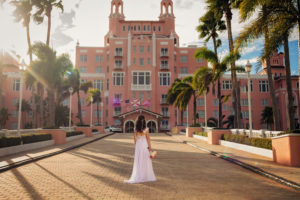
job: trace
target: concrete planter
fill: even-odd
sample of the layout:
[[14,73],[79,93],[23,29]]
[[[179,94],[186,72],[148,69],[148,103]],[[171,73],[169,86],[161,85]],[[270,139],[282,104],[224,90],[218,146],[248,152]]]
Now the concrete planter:
[[208,141],[208,137],[197,135],[193,135],[193,138],[199,139],[207,142]]
[[219,145],[219,140],[220,140],[222,135],[224,134],[228,134],[232,133],[230,131],[230,129],[211,129],[213,130],[209,130],[208,133],[208,143],[211,144],[215,145]]
[[84,138],[86,136],[84,134],[80,134],[82,135],[78,135],[69,137],[66,138],[66,142],[68,142],[78,139]]
[[55,144],[65,144],[66,142],[66,131],[61,129],[42,129],[38,132],[43,133],[48,133],[52,135],[52,138],[55,142]]
[[99,133],[104,133],[104,126],[93,126],[94,129],[97,129]]
[[44,141],[32,143],[21,145],[8,147],[2,148],[0,150],[0,157],[9,155],[14,154],[21,152],[26,151],[37,149],[49,146],[54,145],[55,141],[53,140],[46,140],[48,141]]
[[296,167],[300,167],[300,134],[286,134],[288,135],[284,135],[272,138],[272,142],[273,160],[278,163],[281,164]]
[[220,140],[220,145],[221,145],[232,148],[251,153],[263,156],[270,158],[273,158],[272,150],[270,150],[262,148],[252,146],[248,145],[241,144],[233,142],[226,141],[222,140]]
[[186,126],[176,126],[177,127],[173,130],[177,131],[173,133],[178,134],[179,134],[182,129],[186,129]]
[[193,134],[196,132],[202,132],[202,127],[187,127],[186,130],[186,137],[193,137]]
[[85,135],[87,137],[91,137],[92,135],[92,128],[90,127],[81,126],[77,126],[75,129],[75,131],[82,131]]

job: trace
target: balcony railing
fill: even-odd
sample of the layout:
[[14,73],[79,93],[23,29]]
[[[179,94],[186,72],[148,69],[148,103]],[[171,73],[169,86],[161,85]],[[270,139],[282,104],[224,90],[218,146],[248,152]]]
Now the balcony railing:
[[113,114],[113,116],[117,116],[121,114],[123,112],[119,111],[114,111]]
[[163,126],[161,126],[160,129],[163,130],[170,130],[170,127],[165,125]]
[[114,67],[114,69],[123,69],[123,68],[122,64],[115,64]]
[[168,52],[161,52],[160,56],[163,57],[169,57],[169,56]]
[[160,69],[164,70],[168,70],[169,68],[170,67],[166,64],[161,64],[160,67]]
[[160,104],[168,104],[167,101],[167,99],[166,98],[162,98],[161,100],[160,98]]
[[131,84],[131,90],[134,91],[151,91],[152,89],[152,84],[146,85],[139,85]]
[[163,112],[160,114],[164,116],[162,117],[170,117],[170,113],[168,112]]
[[118,51],[119,52],[115,52],[115,57],[122,57],[123,55],[123,53]]

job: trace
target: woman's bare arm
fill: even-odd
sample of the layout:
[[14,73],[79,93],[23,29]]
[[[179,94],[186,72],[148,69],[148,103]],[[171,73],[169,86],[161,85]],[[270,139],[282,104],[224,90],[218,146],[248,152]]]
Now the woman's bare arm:
[[149,129],[147,129],[146,134],[146,135],[148,146],[149,151],[152,151],[151,142],[151,140],[149,134]]
[[134,144],[136,144],[137,136],[136,137],[136,132],[134,132]]

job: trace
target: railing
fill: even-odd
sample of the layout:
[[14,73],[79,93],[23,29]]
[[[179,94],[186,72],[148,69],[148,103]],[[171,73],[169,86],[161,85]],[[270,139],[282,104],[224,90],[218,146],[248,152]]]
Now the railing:
[[134,91],[151,91],[152,89],[152,84],[146,85],[138,85],[132,84],[131,86],[131,90]]
[[117,116],[121,114],[121,111],[114,111],[113,114],[113,116]]
[[160,67],[160,69],[169,69],[169,66],[165,64],[161,64]]
[[[0,130],[0,137],[11,136],[19,136],[18,131],[19,130],[13,130],[4,129]],[[20,134],[24,134],[31,133],[41,132],[42,128],[39,128],[35,129],[22,129],[20,130]],[[75,130],[75,127],[70,127],[72,129],[69,129],[69,127],[60,127],[58,128],[61,129],[68,131],[70,130],[73,131]]]
[[115,52],[115,57],[122,57],[123,56],[122,52]]
[[161,100],[160,98],[160,104],[168,104],[167,101],[167,99],[166,98],[162,98]]
[[162,117],[169,117],[170,115],[170,113],[168,112],[163,112],[160,114],[164,116]]
[[[262,129],[260,130],[252,130],[252,136],[250,137],[266,138],[270,138],[276,136],[281,133],[283,132],[281,131],[271,131]],[[241,135],[245,135],[250,136],[250,131],[247,129],[230,129],[230,130],[232,134]]]
[[169,56],[168,52],[161,52],[160,56],[163,57],[169,57]]
[[114,67],[116,69],[122,69],[123,68],[121,64],[115,64]]

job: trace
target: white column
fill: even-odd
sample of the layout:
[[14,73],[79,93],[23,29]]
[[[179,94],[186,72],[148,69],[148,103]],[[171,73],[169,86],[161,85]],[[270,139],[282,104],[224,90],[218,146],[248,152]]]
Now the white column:
[[153,64],[153,67],[156,67],[156,36],[154,32],[152,38],[153,43],[152,47],[153,51],[153,62],[152,60]]
[[248,84],[248,106],[249,112],[248,110],[249,114],[249,130],[250,132],[249,136],[251,139],[252,135],[252,111],[251,113],[252,108],[250,107],[252,107],[251,102],[251,94],[250,79],[250,72],[251,71],[247,72]]
[[[20,134],[21,124],[21,113],[22,103],[23,87],[23,72],[24,74],[23,70],[21,70],[21,74],[20,85],[19,102],[18,115],[18,132],[20,139],[21,137],[21,132]],[[21,144],[23,144],[22,140],[21,139]]]

